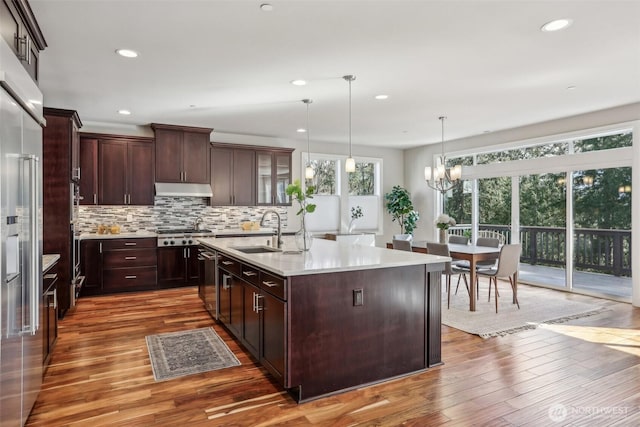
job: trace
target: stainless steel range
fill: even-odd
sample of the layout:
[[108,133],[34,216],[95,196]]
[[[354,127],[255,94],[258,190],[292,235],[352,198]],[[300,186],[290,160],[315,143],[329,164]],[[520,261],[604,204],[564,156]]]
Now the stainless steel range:
[[212,230],[207,230],[203,229],[199,230],[193,229],[168,229],[164,230],[158,230],[157,247],[189,246],[197,244],[197,238],[209,237],[213,237],[215,236]]

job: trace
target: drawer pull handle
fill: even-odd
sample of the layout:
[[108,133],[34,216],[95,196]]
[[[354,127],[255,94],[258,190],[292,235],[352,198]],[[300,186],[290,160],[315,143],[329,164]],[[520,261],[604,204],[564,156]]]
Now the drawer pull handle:
[[263,281],[262,283],[267,286],[270,287],[277,287],[278,285],[278,283],[271,281]]
[[233,265],[234,263],[230,261],[222,261],[222,264],[226,266]]
[[134,260],[138,258],[135,256],[127,256],[126,255],[125,260]]
[[125,279],[135,279],[138,277],[135,275],[129,275],[125,276]]
[[42,277],[45,279],[49,280],[53,280],[57,279],[58,276],[57,273],[53,273],[51,274],[46,274]]
[[137,244],[138,243],[132,242],[125,242],[125,246],[136,246]]
[[257,273],[253,271],[243,271],[242,274],[246,276],[251,277],[257,276]]

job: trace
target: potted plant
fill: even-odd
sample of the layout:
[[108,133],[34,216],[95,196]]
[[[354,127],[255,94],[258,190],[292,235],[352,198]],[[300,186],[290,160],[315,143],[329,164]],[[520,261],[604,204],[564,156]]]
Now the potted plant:
[[392,221],[397,221],[401,228],[401,234],[412,234],[414,229],[418,227],[416,224],[419,219],[419,213],[415,211],[411,200],[410,193],[404,188],[397,185],[393,187],[391,192],[385,194],[386,206],[387,211],[392,215]]
[[312,213],[315,211],[316,205],[312,203],[309,203],[308,199],[312,199],[312,196],[315,191],[315,187],[311,185],[306,187],[306,192],[302,189],[300,181],[296,179],[293,184],[288,185],[285,191],[288,196],[289,196],[299,204],[299,209],[297,215],[301,216],[301,229],[296,233],[295,238],[296,244],[299,250],[306,251],[310,249],[312,241],[312,235],[306,230],[305,217],[307,213]]
[[350,233],[354,230],[355,226],[354,222],[363,216],[362,207],[358,205],[357,206],[351,207],[351,219],[349,224],[348,231]]

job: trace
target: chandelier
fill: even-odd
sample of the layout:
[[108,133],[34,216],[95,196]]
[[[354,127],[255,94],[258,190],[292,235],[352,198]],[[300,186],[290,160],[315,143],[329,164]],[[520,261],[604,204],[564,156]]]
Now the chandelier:
[[442,193],[443,194],[452,189],[458,184],[461,178],[461,165],[456,165],[450,168],[446,168],[446,158],[444,154],[444,124],[445,116],[440,116],[439,119],[442,124],[441,157],[440,155],[436,160],[436,165],[434,169],[429,166],[425,166],[424,173],[425,181],[429,187]]

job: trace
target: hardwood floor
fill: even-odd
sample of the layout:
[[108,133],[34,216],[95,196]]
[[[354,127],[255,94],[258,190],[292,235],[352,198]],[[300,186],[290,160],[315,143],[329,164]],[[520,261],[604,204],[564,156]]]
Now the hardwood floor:
[[[640,310],[627,304],[603,300],[595,300],[610,309],[598,315],[487,340],[443,326],[443,365],[422,373],[303,404],[297,405],[205,311],[194,287],[159,291],[81,298],[76,311],[67,315],[60,323],[60,336],[36,404],[28,421],[27,426],[179,426],[222,425],[247,426],[292,425],[347,426],[351,425],[464,426],[474,425],[503,426],[594,425],[640,426]],[[145,343],[145,335],[212,326],[240,359],[241,366],[160,382],[154,381]],[[555,297],[581,301],[594,301],[588,297],[536,288],[540,293],[554,293]]]

